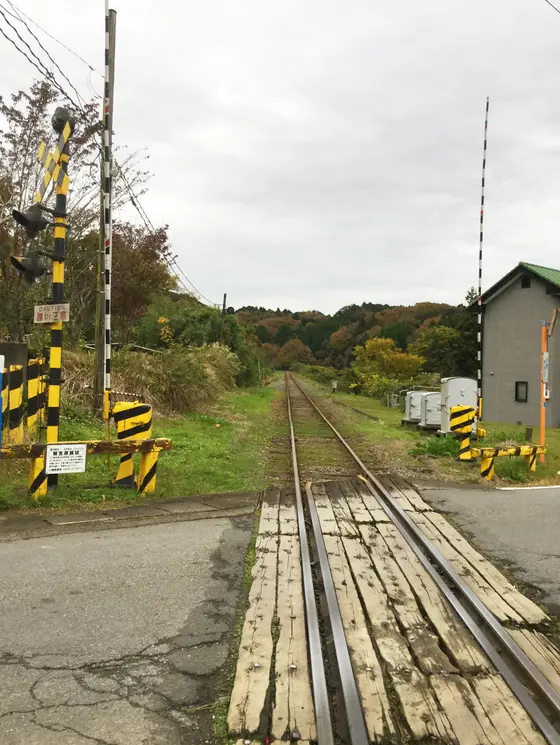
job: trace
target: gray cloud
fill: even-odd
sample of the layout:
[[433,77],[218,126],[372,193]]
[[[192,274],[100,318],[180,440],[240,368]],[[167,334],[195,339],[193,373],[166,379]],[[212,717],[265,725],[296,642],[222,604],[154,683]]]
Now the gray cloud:
[[[560,151],[558,83],[560,16],[538,0],[474,0],[461,4],[439,1],[386,3],[357,0],[286,0],[282,4],[266,0],[209,0],[204,4],[174,0],[116,0],[118,32],[115,128],[117,143],[149,148],[154,176],[143,202],[153,221],[168,222],[179,263],[205,295],[218,300],[226,290],[232,303],[333,310],[347,303],[369,301],[408,303],[424,300],[459,302],[477,277],[480,172],[485,96],[491,96],[489,137],[484,281],[486,287],[522,259],[560,267],[556,245],[559,225]],[[19,0],[19,7],[88,59],[102,65],[102,3],[61,1],[55,10],[35,0]],[[0,42],[1,93],[29,85],[34,70],[9,47]],[[88,93],[87,69],[47,38],[45,42],[85,97]],[[92,78],[99,92],[101,80]]]

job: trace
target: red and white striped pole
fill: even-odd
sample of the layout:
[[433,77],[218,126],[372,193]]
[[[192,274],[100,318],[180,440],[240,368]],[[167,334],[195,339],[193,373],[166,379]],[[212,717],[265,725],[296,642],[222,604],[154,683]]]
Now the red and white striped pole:
[[489,96],[486,101],[483,151],[481,192],[480,221],[479,246],[478,273],[478,280],[477,301],[478,305],[477,322],[477,430],[482,418],[482,376],[483,354],[483,316],[482,293],[482,271],[484,223],[485,195],[485,179],[487,152],[487,140],[489,105]]
[[109,9],[109,0],[105,0],[105,57],[103,111],[103,171],[102,180],[103,202],[104,278],[104,298],[105,302],[104,317],[104,417],[108,422],[110,413],[111,373],[111,291],[112,257],[112,137],[115,43],[116,17],[116,11]]

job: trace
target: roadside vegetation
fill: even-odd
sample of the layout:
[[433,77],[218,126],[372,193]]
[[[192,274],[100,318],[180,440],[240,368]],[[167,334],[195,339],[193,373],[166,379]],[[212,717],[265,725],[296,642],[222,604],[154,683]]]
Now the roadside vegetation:
[[[157,479],[155,499],[232,491],[258,491],[267,484],[267,443],[271,434],[270,409],[279,392],[271,386],[255,386],[231,391],[207,408],[205,413],[195,412],[173,417],[157,417],[154,422],[154,436],[171,437],[174,446],[170,452],[160,454]],[[87,509],[92,506],[115,507],[139,501],[134,488],[111,487],[111,481],[118,467],[118,457],[89,457],[86,473],[60,476],[60,486],[36,503],[26,493],[28,461],[5,461],[0,464],[0,509],[27,508]],[[76,413],[71,417],[64,417],[61,428],[61,437],[70,440],[105,438],[104,425],[89,415]]]
[[[301,367],[298,374],[307,379],[318,394],[339,405],[345,412],[345,433],[363,437],[372,447],[372,458],[376,458],[376,467],[396,472],[414,481],[445,481],[469,484],[489,484],[479,477],[479,462],[467,463],[458,461],[459,444],[456,438],[430,435],[402,424],[403,413],[400,409],[389,407],[375,398],[343,391],[333,394],[327,389],[328,382],[317,385],[315,371],[308,375],[306,368]],[[560,483],[560,429],[549,429],[547,433],[547,454],[543,465],[538,460],[536,473],[530,472],[524,459],[519,457],[502,457],[495,460],[496,479],[491,484],[496,485],[532,484],[541,485]],[[483,422],[488,434],[480,446],[494,447],[520,444],[524,443],[525,427]],[[533,434],[533,441],[539,436],[536,427]]]

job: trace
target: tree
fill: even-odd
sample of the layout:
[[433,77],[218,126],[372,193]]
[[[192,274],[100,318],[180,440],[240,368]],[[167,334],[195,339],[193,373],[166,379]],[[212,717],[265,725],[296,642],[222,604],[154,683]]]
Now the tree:
[[351,366],[357,375],[378,375],[388,378],[403,380],[414,377],[420,373],[424,360],[415,354],[402,352],[396,348],[395,340],[378,338],[367,340],[363,346],[357,346],[354,351],[355,359]]
[[444,377],[457,375],[457,356],[459,347],[460,335],[458,330],[445,326],[434,326],[420,329],[414,342],[409,345],[409,351],[425,359],[424,368],[426,372],[438,373]]
[[313,356],[311,351],[300,339],[291,339],[281,347],[278,353],[278,362],[282,368],[286,369],[296,362],[307,363],[309,364],[313,362]]

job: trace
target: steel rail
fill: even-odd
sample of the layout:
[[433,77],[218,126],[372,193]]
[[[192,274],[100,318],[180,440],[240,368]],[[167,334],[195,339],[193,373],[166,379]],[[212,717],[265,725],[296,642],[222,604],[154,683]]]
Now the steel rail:
[[319,745],[334,745],[334,740],[326,678],[323,659],[319,626],[310,556],[306,530],[302,496],[300,486],[294,431],[289,391],[286,384],[286,393],[291,443],[292,461],[296,499],[296,505],[302,572],[310,662],[317,732],[317,736]]
[[[549,717],[560,722],[560,695],[486,606],[466,584],[450,563],[433,543],[426,538],[419,528],[372,473],[334,426],[324,415],[311,398],[292,377],[294,383],[359,466],[369,481],[368,487],[390,519],[400,532],[440,590],[467,626],[543,735],[551,745],[560,745],[560,733]],[[460,598],[441,576],[442,571],[455,590],[460,593]],[[527,689],[525,682],[532,684],[533,692]],[[542,701],[537,701],[533,696],[536,692]],[[521,671],[521,676],[516,673],[516,668]],[[548,711],[544,711],[543,702]]]

